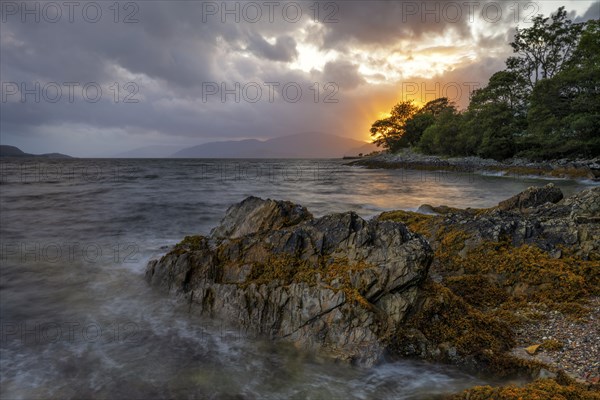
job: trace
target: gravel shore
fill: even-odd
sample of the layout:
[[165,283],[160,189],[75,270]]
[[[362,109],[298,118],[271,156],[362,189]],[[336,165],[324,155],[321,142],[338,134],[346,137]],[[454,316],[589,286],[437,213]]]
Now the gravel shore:
[[[542,362],[564,371],[576,379],[596,384],[600,382],[600,297],[594,297],[589,301],[590,314],[581,320],[575,320],[559,312],[539,309],[531,310],[537,314],[539,318],[522,326],[516,330],[517,347],[512,351],[516,356],[530,360],[534,359]],[[536,345],[541,345],[534,355],[530,355],[525,348]]]
[[419,154],[407,149],[395,154],[382,153],[350,162],[346,165],[363,166],[369,168],[375,168],[431,170],[448,170],[477,173],[492,173],[510,176],[542,176],[558,178],[566,178],[600,180],[600,158],[588,160],[572,160],[564,159],[539,162],[535,162],[520,158],[515,158],[501,162],[491,159],[484,159],[477,157],[458,157],[448,158],[437,156]]

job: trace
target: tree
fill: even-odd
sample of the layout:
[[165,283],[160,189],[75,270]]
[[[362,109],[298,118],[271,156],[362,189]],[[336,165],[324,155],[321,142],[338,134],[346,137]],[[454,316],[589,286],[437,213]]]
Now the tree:
[[421,114],[429,114],[435,116],[433,117],[437,117],[443,112],[449,110],[456,110],[455,105],[446,97],[442,97],[437,99],[430,101],[426,104],[423,107],[419,112]]
[[391,117],[374,123],[371,130],[376,142],[394,151],[402,147],[414,146],[426,153],[445,155],[474,155],[501,160],[517,155],[544,159],[578,155],[600,156],[600,20],[592,20],[577,25],[568,19],[564,6],[550,17],[536,16],[531,27],[518,30],[511,45],[516,55],[507,60],[507,70],[494,73],[487,86],[474,92],[467,110],[461,113],[445,98],[437,99],[419,109],[409,102],[396,105]]
[[539,15],[533,18],[533,26],[523,29],[517,28],[514,40],[511,44],[513,50],[518,56],[508,58],[507,63],[508,69],[519,74],[528,84],[531,91],[541,79],[553,78],[560,71],[565,62],[569,60],[576,45],[582,29],[581,24],[573,24],[571,20],[567,19],[567,13],[564,7],[560,7],[556,13],[549,18]]
[[392,152],[396,152],[403,147],[407,147],[408,143],[405,137],[405,127],[406,121],[414,115],[420,109],[410,101],[406,101],[397,104],[392,108],[390,117],[375,121],[370,130],[373,141],[378,146],[382,146]]
[[461,114],[457,112],[455,108],[447,108],[442,111],[436,119],[434,124],[428,127],[423,134],[419,142],[418,147],[421,151],[427,154],[454,155],[464,155],[458,140],[462,122]]
[[424,131],[434,124],[441,113],[447,110],[451,110],[456,111],[456,107],[450,102],[448,98],[444,97],[430,101],[426,104],[413,116],[406,121],[405,126],[405,133],[404,135],[406,143],[410,146],[416,146],[419,142]]
[[551,78],[538,82],[531,95],[531,104],[528,115],[529,134],[526,138],[527,147],[524,151],[527,156],[538,158],[561,157],[578,155],[589,156],[596,156],[600,154],[600,76],[600,20],[591,20],[586,23],[579,42],[571,57],[560,72]]
[[492,75],[487,86],[483,88],[475,90],[472,95],[469,109],[477,109],[487,105],[500,103],[505,105],[514,112],[515,115],[525,115],[526,113],[528,92],[525,89],[526,81],[521,75],[513,71],[500,71]]
[[522,135],[526,128],[526,104],[527,96],[524,89],[525,83],[523,77],[512,71],[501,71],[494,74],[486,87],[476,90],[473,94],[468,108],[465,114],[463,128],[459,136],[459,141],[463,147],[465,154],[475,154],[485,158],[493,158],[499,160],[505,159],[514,155],[516,150],[516,138]]
[[[514,156],[516,149],[516,143],[515,136],[519,129],[520,121],[516,119],[511,109],[505,103],[495,103],[487,106],[480,110],[477,119],[476,129],[479,129],[480,141],[476,151],[477,155],[484,158],[492,158],[498,160],[503,160]],[[521,122],[526,122],[522,118]]]
[[426,129],[435,123],[436,119],[434,115],[430,113],[422,112],[422,110],[409,119],[408,119],[405,125],[405,139],[409,146],[414,146],[418,144],[420,140],[422,135]]

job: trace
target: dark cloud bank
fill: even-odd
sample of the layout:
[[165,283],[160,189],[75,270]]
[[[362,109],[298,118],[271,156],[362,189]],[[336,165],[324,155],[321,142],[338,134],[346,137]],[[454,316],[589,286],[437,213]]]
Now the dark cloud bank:
[[[104,156],[151,144],[193,145],[215,140],[242,138],[264,139],[306,131],[320,131],[365,140],[371,120],[402,98],[402,90],[408,82],[438,93],[447,83],[477,82],[484,86],[491,74],[502,67],[513,31],[532,10],[522,8],[518,20],[505,2],[481,2],[473,13],[463,7],[460,16],[443,2],[344,1],[332,2],[281,2],[271,9],[262,2],[228,2],[225,11],[221,2],[179,1],[120,2],[117,12],[112,2],[82,2],[71,10],[60,2],[2,2],[0,65],[2,96],[0,116],[1,143],[19,146],[30,152],[61,151],[83,156]],[[548,13],[564,3],[576,19],[598,18],[598,2],[546,2],[540,12]],[[427,67],[437,62],[443,73],[435,75]],[[456,102],[464,105],[469,94],[465,92]],[[424,69],[410,67],[423,59]],[[431,63],[426,54],[437,55]],[[487,7],[487,15],[476,11]]]

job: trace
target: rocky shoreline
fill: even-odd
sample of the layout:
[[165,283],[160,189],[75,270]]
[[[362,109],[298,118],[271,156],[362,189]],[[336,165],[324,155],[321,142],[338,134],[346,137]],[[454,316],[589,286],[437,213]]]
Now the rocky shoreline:
[[352,166],[362,166],[368,168],[429,170],[440,170],[470,173],[495,174],[500,174],[504,176],[516,177],[539,176],[553,178],[584,179],[600,181],[600,158],[588,160],[570,160],[566,159],[538,162],[534,162],[526,159],[516,158],[500,162],[492,159],[484,159],[477,157],[456,157],[450,158],[420,154],[406,149],[396,154],[381,153],[366,157],[347,163]]
[[542,309],[534,307],[530,310],[537,318],[515,329],[517,346],[512,353],[524,359],[533,359],[549,365],[558,370],[563,370],[576,379],[598,385],[600,381],[600,297],[589,298],[589,314],[584,318],[573,318],[570,314],[544,308]]
[[250,197],[229,209],[221,224],[214,229],[209,237],[188,237],[167,255],[149,264],[146,276],[151,284],[184,298],[194,310],[235,324],[244,331],[254,332],[276,339],[286,339],[305,349],[327,353],[336,358],[362,365],[372,365],[382,358],[390,337],[415,301],[420,283],[425,279],[432,256],[431,248],[420,235],[412,233],[401,223],[389,221],[365,221],[353,212],[330,215],[316,219],[303,207],[287,202]]
[[422,205],[423,213],[402,211],[387,212],[367,221],[350,211],[316,218],[304,207],[288,202],[251,197],[229,208],[222,222],[207,236],[187,237],[164,256],[147,264],[146,279],[152,285],[189,303],[190,312],[205,314],[253,332],[358,365],[369,366],[384,360],[410,357],[457,365],[467,370],[500,377],[527,377],[538,380],[523,388],[474,388],[453,398],[488,398],[490,393],[502,397],[504,390],[521,390],[551,394],[560,389],[578,394],[576,398],[593,398],[598,389],[600,337],[597,326],[600,291],[600,188],[588,189],[567,198],[551,184],[541,188],[531,188],[489,209],[459,209]]

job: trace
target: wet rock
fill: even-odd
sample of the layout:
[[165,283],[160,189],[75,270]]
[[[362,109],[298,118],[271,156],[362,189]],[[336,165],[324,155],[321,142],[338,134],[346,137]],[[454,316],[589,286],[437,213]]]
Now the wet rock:
[[[436,254],[430,270],[428,282],[420,287],[418,303],[402,323],[404,329],[396,343],[395,354],[457,364],[475,370],[487,369],[505,375],[539,368],[531,363],[541,361],[539,353],[534,356],[527,355],[525,347],[542,341],[542,336],[518,343],[519,354],[508,353],[515,347],[515,327],[527,321],[536,321],[537,311],[532,311],[535,304],[551,309],[561,309],[582,317],[590,296],[598,296],[598,261],[600,257],[600,225],[596,220],[600,198],[600,188],[591,188],[556,203],[546,202],[538,206],[505,210],[499,207],[475,210],[452,210],[448,213],[429,215],[407,212],[385,212],[378,219],[403,222],[426,237]],[[593,331],[587,326],[581,329],[565,324],[561,330],[546,330],[546,334],[565,334],[565,348],[555,352],[578,360],[571,347],[576,346]],[[585,370],[570,363],[569,372]],[[523,199],[536,190],[529,189],[526,194],[514,196]],[[567,337],[580,338],[572,346]],[[550,350],[543,346],[542,356],[547,356]],[[587,371],[592,361],[584,361]],[[584,336],[576,333],[587,329]]]
[[276,229],[297,224],[313,217],[306,208],[286,201],[265,200],[251,196],[239,203],[233,205],[227,210],[225,218],[221,222],[211,233],[212,236],[219,239],[224,238],[237,238],[248,234],[260,232],[271,229]]
[[437,214],[437,213],[434,208],[434,207],[428,204],[422,204],[417,210],[417,212],[425,214],[431,214],[433,215]]
[[[437,223],[449,229],[461,229],[469,238],[464,243],[463,253],[487,241],[499,242],[507,239],[516,247],[526,244],[534,245],[557,258],[562,257],[562,249],[566,246],[575,254],[585,259],[594,259],[600,257],[600,195],[600,187],[595,187],[575,194],[556,203],[546,202],[535,207],[521,208],[517,206],[508,210],[500,206],[478,212],[457,211],[443,215],[443,219]],[[559,189],[551,184],[541,188],[531,188],[511,198],[511,204],[533,204],[538,200],[528,200],[524,203],[519,203],[520,199],[551,199],[555,201],[563,196]],[[440,248],[440,238],[427,236],[434,250]],[[540,195],[547,190],[551,195]],[[499,204],[507,204],[508,200]]]
[[[150,284],[188,301],[192,311],[237,324],[242,330],[292,342],[304,348],[327,353],[341,359],[365,365],[374,364],[385,351],[392,356],[408,356],[453,363],[477,370],[491,367],[518,368],[500,356],[514,347],[510,318],[506,321],[489,311],[509,299],[540,299],[550,293],[556,301],[580,299],[595,283],[593,274],[571,268],[575,261],[592,265],[600,256],[600,225],[597,221],[600,201],[600,188],[588,189],[563,200],[559,189],[549,185],[542,188],[531,188],[496,207],[480,210],[428,206],[429,215],[406,212],[390,212],[368,222],[351,211],[315,218],[304,208],[291,203],[251,198],[230,208],[220,225],[207,237],[187,238],[162,258],[148,264],[146,276]],[[525,352],[525,346],[538,342],[538,338],[518,345],[525,358],[536,359]],[[539,274],[528,274],[528,266],[533,263]],[[436,255],[431,268],[432,252],[430,244]],[[428,238],[412,232],[407,226]]]
[[597,223],[600,222],[600,188],[596,188],[591,190],[586,190],[576,194],[566,199],[563,203],[566,206],[570,208],[570,218],[574,219],[577,222],[593,222]]
[[329,215],[316,219],[304,208],[291,203],[251,197],[230,208],[220,225],[212,231],[211,237],[187,238],[163,258],[148,263],[146,278],[151,285],[189,301],[191,310],[238,325],[241,330],[278,339],[289,340],[304,348],[326,352],[338,358],[363,365],[371,365],[381,357],[394,333],[410,308],[414,306],[420,284],[426,276],[433,255],[428,243],[420,236],[409,231],[403,224],[389,221],[364,220],[352,212]]
[[546,203],[558,203],[563,197],[562,191],[551,183],[543,187],[531,187],[515,196],[512,197],[499,203],[498,208],[499,209],[504,211],[529,208],[540,206]]

